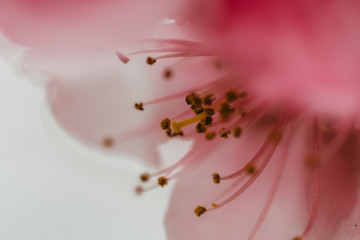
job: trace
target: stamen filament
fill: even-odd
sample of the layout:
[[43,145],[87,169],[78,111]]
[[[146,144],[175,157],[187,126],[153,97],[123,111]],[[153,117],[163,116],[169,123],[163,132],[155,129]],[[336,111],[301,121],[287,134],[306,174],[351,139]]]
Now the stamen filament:
[[[312,208],[308,222],[300,238],[304,238],[310,231],[315,221],[315,219],[317,215],[319,205],[320,187],[320,163],[319,163],[315,165],[315,168],[313,174],[313,191]],[[314,120],[313,129],[313,153],[315,158],[319,161],[319,128],[317,118]]]
[[272,185],[269,192],[268,196],[259,216],[248,237],[247,240],[251,240],[253,239],[260,228],[267,215],[268,212],[271,206],[277,190],[281,179],[283,174],[284,169],[288,158],[289,148],[294,132],[295,128],[291,128],[291,130],[285,142],[284,151],[282,155],[280,160],[279,167],[276,172],[275,175],[276,176]]

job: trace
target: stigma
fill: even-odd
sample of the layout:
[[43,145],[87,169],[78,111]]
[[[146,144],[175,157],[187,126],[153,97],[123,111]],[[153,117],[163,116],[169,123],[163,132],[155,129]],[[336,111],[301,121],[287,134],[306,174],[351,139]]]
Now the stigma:
[[211,140],[217,137],[226,139],[230,137],[238,138],[241,136],[243,129],[240,125],[250,119],[243,113],[247,111],[252,112],[257,110],[252,106],[250,106],[247,96],[242,89],[231,89],[214,88],[214,90],[210,92],[206,90],[188,93],[185,97],[184,100],[189,109],[187,111],[180,113],[183,118],[176,117],[172,118],[168,117],[162,119],[160,123],[161,129],[165,131],[166,135],[170,137],[181,136],[190,136],[198,134],[203,135],[206,140]]

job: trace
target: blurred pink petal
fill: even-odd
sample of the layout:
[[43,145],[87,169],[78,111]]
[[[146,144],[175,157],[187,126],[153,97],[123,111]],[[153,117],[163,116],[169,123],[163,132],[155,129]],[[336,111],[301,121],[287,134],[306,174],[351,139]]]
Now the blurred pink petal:
[[146,0],[54,0],[50,1],[44,0],[1,0],[0,2],[3,7],[0,10],[0,25],[3,32],[14,42],[40,50],[59,54],[65,51],[67,55],[73,51],[80,52],[112,50],[119,47],[120,43],[125,43],[143,36],[145,32],[149,32],[170,13],[176,5],[176,1],[172,4],[166,4],[166,1],[160,0],[144,1]]
[[231,0],[199,0],[190,2],[184,17],[191,31],[208,45],[216,54],[224,57],[232,63],[234,70],[239,72],[247,82],[251,82],[258,92],[273,99],[292,101],[296,103],[315,110],[321,109],[334,114],[351,114],[359,108],[360,73],[358,65],[360,57],[360,14],[360,2],[351,0],[314,1],[310,0],[294,1],[276,0],[235,1]]

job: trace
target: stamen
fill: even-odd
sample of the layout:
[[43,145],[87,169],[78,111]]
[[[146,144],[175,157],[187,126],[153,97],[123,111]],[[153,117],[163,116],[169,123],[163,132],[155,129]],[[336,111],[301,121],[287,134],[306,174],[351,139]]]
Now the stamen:
[[205,136],[207,140],[211,140],[215,138],[216,134],[215,132],[207,132]]
[[202,206],[198,206],[194,209],[194,213],[199,217],[208,210],[204,207]]
[[283,174],[284,169],[288,158],[289,148],[294,132],[295,129],[292,127],[285,142],[284,151],[280,159],[279,168],[278,168],[276,173],[275,174],[275,179],[271,187],[266,201],[260,214],[247,239],[248,240],[252,240],[255,236],[257,232],[260,228],[271,206],[277,190],[281,179]]
[[110,137],[107,137],[103,139],[103,146],[107,148],[111,148],[114,144],[114,139]]
[[313,192],[312,207],[309,220],[302,234],[299,238],[302,240],[310,231],[315,221],[315,219],[317,215],[319,205],[320,185],[320,171],[319,156],[319,128],[317,119],[315,119],[313,126],[313,145],[312,143],[314,159],[316,159],[316,166],[313,173]]
[[221,183],[220,182],[220,175],[218,173],[214,173],[212,174],[213,178],[213,182],[217,184]]
[[115,52],[115,53],[119,60],[125,64],[129,62],[130,59],[123,54],[118,51]]
[[164,130],[166,130],[170,128],[170,124],[171,122],[169,118],[165,118],[165,119],[161,121],[161,128]]
[[219,133],[220,137],[227,139],[229,134],[232,132],[228,130],[227,130],[224,128],[223,128],[219,130]]
[[233,90],[228,90],[230,91],[226,92],[226,98],[225,96],[226,101],[230,103],[236,101],[238,97],[238,94]]
[[204,110],[206,114],[210,116],[213,115],[214,115],[215,111],[213,108],[205,108]]
[[148,58],[147,56],[146,62],[148,65],[152,65],[156,63],[156,59],[149,56]]
[[240,137],[242,133],[242,129],[238,127],[235,127],[233,130],[233,135],[235,138],[239,138]]
[[210,95],[206,95],[204,98],[204,104],[208,106],[210,106],[215,99],[213,95],[214,94],[209,94]]
[[211,203],[212,207],[216,208],[217,207],[219,206],[215,203]]
[[250,175],[254,174],[256,170],[256,168],[255,164],[251,163],[250,163],[246,165],[245,168],[245,172]]
[[209,116],[207,116],[201,120],[201,123],[205,125],[209,125],[212,124],[213,120],[213,118]]
[[135,189],[136,194],[140,195],[141,194],[145,191],[144,190],[141,186],[137,186]]
[[223,120],[225,120],[229,119],[229,118],[235,110],[236,109],[231,108],[229,104],[227,103],[220,103],[220,106],[219,113]]
[[204,124],[200,123],[199,122],[196,126],[196,131],[199,133],[205,133],[207,130],[206,126]]
[[168,178],[161,176],[163,177],[159,177],[158,180],[158,184],[162,187],[163,187],[168,184]]
[[143,182],[147,182],[149,180],[150,176],[150,174],[146,172],[146,173],[141,174],[140,176],[140,180]]
[[163,73],[163,77],[166,79],[171,79],[173,76],[173,72],[171,68],[168,67],[164,69]]
[[143,102],[139,102],[141,103],[135,103],[135,106],[134,104],[135,109],[142,111],[144,110],[143,106]]
[[[280,138],[274,138],[274,133],[280,133],[275,136],[282,135],[283,130],[284,131],[288,121],[288,116],[286,116],[277,123],[270,132],[266,140],[260,149],[249,163],[244,167],[235,173],[228,176],[223,177],[219,178],[222,180],[242,176],[242,173],[246,172],[250,176],[246,182],[236,191],[232,195],[221,202],[217,204],[216,208],[207,209],[208,211],[212,211],[221,207],[227,204],[235,199],[251,186],[253,183],[266,167],[269,162],[279,143],[279,141],[273,141]],[[259,166],[257,168],[255,164],[257,162],[259,162]]]

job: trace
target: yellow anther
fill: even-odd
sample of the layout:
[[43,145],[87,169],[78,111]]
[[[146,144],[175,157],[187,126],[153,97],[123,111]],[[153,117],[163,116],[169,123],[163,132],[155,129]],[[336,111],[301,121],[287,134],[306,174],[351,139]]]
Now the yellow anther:
[[210,106],[215,99],[212,94],[208,94],[210,95],[206,95],[203,100],[204,101],[204,105]]
[[228,90],[230,91],[226,92],[225,97],[226,101],[229,102],[233,102],[237,100],[238,96],[238,94],[233,90]]
[[251,175],[255,173],[256,169],[256,168],[255,164],[250,163],[246,165],[245,170],[247,174]]
[[148,58],[147,56],[146,63],[149,65],[154,65],[152,64],[156,63],[156,59],[153,58],[149,56]]
[[160,122],[162,123],[160,124],[162,129],[165,130],[169,129],[170,127],[170,122],[171,122],[169,118],[166,118]]
[[139,103],[135,103],[134,108],[135,106],[135,109],[142,111],[144,110],[143,105],[143,103],[141,102]]
[[218,204],[214,203],[211,203],[211,204],[214,208],[218,207]]
[[150,174],[148,173],[144,173],[140,175],[140,180],[143,182],[147,182],[149,180],[150,176]]
[[220,182],[220,175],[218,173],[214,173],[212,174],[213,178],[213,182],[217,184],[221,183]]
[[206,116],[205,118],[201,119],[201,123],[205,125],[209,125],[212,124],[213,120],[214,119],[210,116]]
[[204,124],[200,123],[199,122],[196,126],[196,131],[199,133],[205,133],[207,130],[206,126]]
[[171,79],[173,76],[173,72],[171,68],[168,67],[164,69],[163,73],[163,77],[166,79]]
[[162,187],[163,187],[168,184],[168,178],[161,176],[163,177],[159,177],[158,180],[158,184]]
[[236,109],[231,108],[229,104],[227,103],[221,103],[220,106],[219,113],[223,120],[227,120],[235,110]]
[[111,148],[114,144],[114,142],[113,138],[109,137],[107,137],[103,139],[103,146],[107,148]]
[[242,133],[242,129],[238,127],[235,127],[233,130],[233,135],[235,138],[239,138],[240,137]]
[[215,138],[216,134],[215,132],[207,132],[205,136],[207,140],[213,140],[211,139]]
[[197,206],[194,210],[194,213],[199,217],[204,213],[205,213],[207,209],[205,207],[201,206]]

